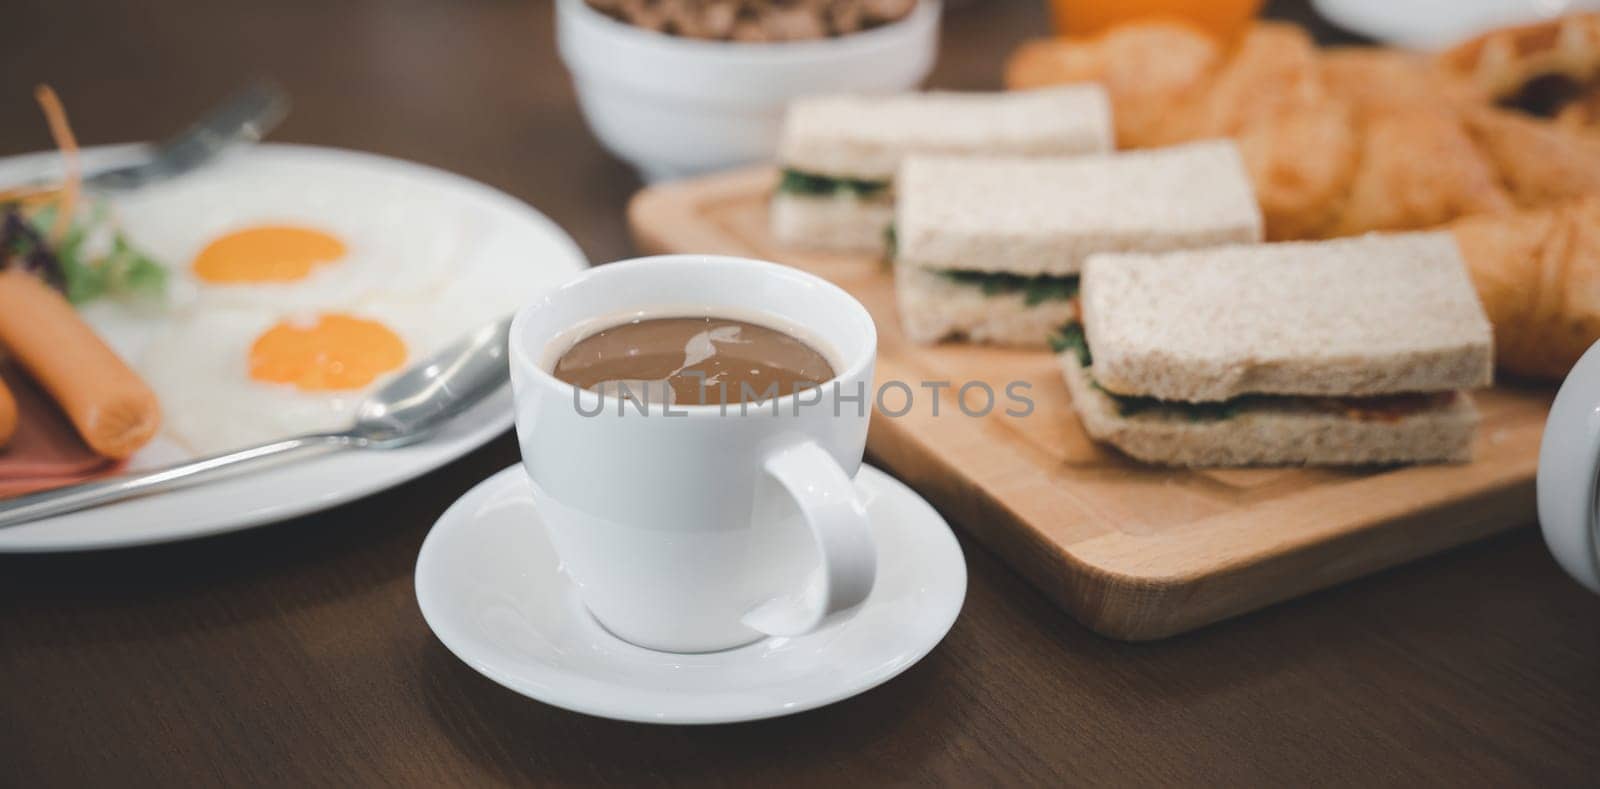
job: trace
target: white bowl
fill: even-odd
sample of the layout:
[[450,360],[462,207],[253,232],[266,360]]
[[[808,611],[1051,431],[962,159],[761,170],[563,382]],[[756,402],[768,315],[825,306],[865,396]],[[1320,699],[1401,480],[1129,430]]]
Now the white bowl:
[[573,77],[585,120],[606,148],[635,166],[648,182],[676,178],[773,158],[785,106],[794,97],[815,93],[903,91],[917,86],[931,69],[938,45],[939,0],[921,0],[907,19],[867,31],[823,40],[773,43],[749,43],[696,40],[653,32],[615,20],[590,8],[581,0],[556,0],[558,50]]

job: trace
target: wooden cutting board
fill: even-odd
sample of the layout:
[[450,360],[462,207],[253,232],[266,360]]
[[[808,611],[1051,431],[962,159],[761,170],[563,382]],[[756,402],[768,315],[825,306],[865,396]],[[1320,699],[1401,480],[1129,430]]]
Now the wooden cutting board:
[[[1133,641],[1166,637],[1534,521],[1534,477],[1541,431],[1553,390],[1505,385],[1475,395],[1483,419],[1472,464],[1359,470],[1278,468],[1183,471],[1145,466],[1090,441],[1079,427],[1053,354],[954,344],[919,346],[905,341],[898,326],[890,271],[870,257],[799,252],[777,245],[767,232],[766,199],[777,173],[762,167],[647,188],[633,198],[628,215],[636,244],[645,253],[719,253],[777,261],[821,275],[849,290],[871,310],[880,331],[878,382],[903,381],[913,390],[909,413],[894,419],[884,414],[907,406],[903,391],[894,387],[873,417],[867,449],[876,461],[921,492],[957,525],[988,546],[1079,620],[1104,635]],[[1008,416],[998,406],[987,416],[969,417],[958,408],[956,388],[969,381],[984,381],[999,394],[1011,380],[1026,381],[1036,409],[1026,417]],[[982,410],[981,389],[971,387],[969,409]],[[951,382],[934,397],[924,381]]]

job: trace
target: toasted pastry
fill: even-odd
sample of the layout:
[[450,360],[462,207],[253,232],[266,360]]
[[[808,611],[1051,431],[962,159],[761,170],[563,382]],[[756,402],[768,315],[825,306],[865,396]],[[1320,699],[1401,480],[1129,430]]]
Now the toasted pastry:
[[1199,108],[1199,117],[1193,121],[1191,133],[1199,137],[1230,136],[1247,127],[1255,120],[1315,105],[1328,99],[1321,80],[1315,45],[1302,28],[1286,24],[1260,23],[1250,30],[1210,81]]
[[1208,79],[1223,60],[1222,50],[1210,37],[1190,26],[1172,22],[1153,22],[1142,25],[1118,27],[1088,41],[1051,39],[1028,42],[1013,55],[1007,65],[1006,84],[1015,90],[1062,83],[1097,82],[1104,85],[1110,98],[1118,148],[1153,147],[1192,138],[1184,124],[1172,120],[1189,116]]
[[1550,122],[1516,113],[1489,107],[1480,107],[1463,112],[1466,127],[1481,150],[1495,166],[1517,204],[1527,208],[1570,199],[1600,194],[1600,140],[1573,134]]
[[1495,328],[1498,366],[1510,372],[1531,377],[1558,378],[1564,375],[1600,334],[1600,198],[1586,198],[1551,208],[1527,210],[1508,215],[1462,219],[1451,226],[1485,310]]
[[1600,131],[1600,84],[1591,84],[1583,89],[1568,103],[1557,111],[1554,120],[1555,125],[1566,131],[1586,135],[1592,135]]
[[[1257,119],[1235,135],[1263,216],[1267,240],[1293,240],[1325,236],[1342,209],[1359,161],[1359,134],[1349,108],[1344,103],[1329,101]],[[1307,155],[1307,151],[1317,151],[1317,155]]]
[[1511,97],[1540,77],[1557,76],[1582,82],[1600,75],[1600,13],[1582,13],[1524,25],[1494,30],[1459,44],[1439,54],[1436,60],[1444,70],[1464,80],[1490,99]]
[[1353,235],[1376,230],[1406,230],[1432,227],[1464,215],[1505,212],[1514,206],[1489,163],[1481,156],[1454,114],[1427,107],[1412,110],[1387,112],[1370,117],[1364,125],[1359,161],[1338,220],[1326,235],[1334,236]]
[[1437,70],[1426,56],[1408,51],[1367,47],[1333,47],[1320,52],[1321,74],[1329,94],[1352,105],[1356,111],[1366,114],[1430,107],[1443,108],[1473,101],[1475,96],[1463,89],[1460,83]]

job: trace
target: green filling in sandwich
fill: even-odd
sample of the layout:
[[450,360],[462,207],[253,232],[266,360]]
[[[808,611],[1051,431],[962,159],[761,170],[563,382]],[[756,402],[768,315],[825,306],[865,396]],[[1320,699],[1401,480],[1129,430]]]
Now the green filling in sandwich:
[[[1066,301],[1076,297],[1079,289],[1079,277],[1075,275],[1060,276],[1054,275],[1027,276],[1002,272],[950,269],[936,272],[955,282],[980,288],[985,295],[998,295],[1022,292],[1026,306],[1036,306],[1048,301]],[[886,254],[885,262],[894,262],[898,252],[898,239],[895,225],[891,223],[885,228],[884,237]]]
[[999,272],[990,272],[966,270],[943,270],[941,274],[959,283],[980,287],[985,295],[996,295],[1022,292],[1026,306],[1035,306],[1047,301],[1070,300],[1077,295],[1079,287],[1079,277],[1075,275],[1065,276],[1046,275],[1028,276]]
[[[1095,388],[1112,399],[1120,416],[1129,416],[1154,409],[1167,409],[1195,422],[1222,420],[1234,416],[1242,406],[1259,398],[1255,396],[1245,396],[1221,402],[1208,402],[1198,403],[1160,400],[1154,397],[1122,395],[1106,390],[1094,381],[1091,374],[1089,381]],[[1050,347],[1055,353],[1073,352],[1084,371],[1091,371],[1093,359],[1081,323],[1072,322],[1061,327],[1050,339]]]
[[1081,368],[1088,369],[1092,366],[1092,355],[1087,345],[1086,337],[1081,323],[1071,322],[1059,328],[1049,339],[1049,344],[1052,351],[1058,354],[1071,350],[1077,358]]
[[778,188],[779,192],[793,195],[825,197],[843,193],[864,199],[878,196],[886,192],[890,186],[890,182],[862,179],[842,178],[812,174],[790,169],[784,169]]

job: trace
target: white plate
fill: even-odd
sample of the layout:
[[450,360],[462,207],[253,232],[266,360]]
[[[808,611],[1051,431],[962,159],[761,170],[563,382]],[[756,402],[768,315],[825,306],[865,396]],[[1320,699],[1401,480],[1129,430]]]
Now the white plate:
[[703,724],[745,721],[786,715],[840,701],[892,679],[931,651],[951,628],[965,600],[966,570],[960,547],[942,517],[914,491],[875,468],[863,465],[855,480],[871,520],[880,558],[876,583],[868,599],[852,617],[801,637],[768,639],[737,649],[701,654],[673,654],[638,647],[611,636],[586,612],[539,522],[525,472],[519,465],[507,468],[474,487],[442,515],[421,547],[415,578],[418,603],[429,626],[449,650],[475,670],[517,693],[566,709],[616,719],[654,723]]
[[[496,190],[442,170],[365,153],[290,145],[261,145],[232,154],[196,173],[117,201],[129,235],[148,248],[172,248],[168,233],[195,231],[179,222],[169,228],[140,227],[140,218],[193,217],[193,221],[221,225],[249,219],[245,214],[263,209],[262,194],[283,196],[285,213],[293,215],[335,186],[346,194],[358,191],[387,206],[402,200],[447,210],[414,213],[439,223],[416,232],[451,237],[470,235],[470,242],[457,246],[457,265],[504,273],[527,290],[523,302],[588,265],[578,247],[558,226],[529,206]],[[173,541],[245,528],[325,509],[398,484],[439,467],[490,441],[512,425],[509,387],[457,421],[437,437],[419,446],[379,452],[352,452],[289,464],[202,486],[0,530],[0,552],[34,552],[96,549]],[[151,321],[138,319],[117,304],[96,303],[83,313],[119,353],[134,359],[150,335]],[[60,159],[52,153],[0,159],[0,184],[24,181],[55,170]],[[158,440],[130,460],[130,469],[149,468],[188,456],[170,441]],[[86,167],[93,169],[136,158],[139,146],[114,146],[86,151]],[[328,227],[339,227],[341,201],[327,199],[318,207]],[[162,259],[170,268],[185,265],[187,260]],[[229,195],[240,195],[237,209],[230,212]],[[462,222],[471,223],[471,234],[462,234]]]
[[1339,26],[1386,43],[1415,49],[1434,50],[1448,47],[1492,28],[1528,23],[1600,6],[1596,0],[1403,0],[1313,0],[1313,6],[1318,13]]

